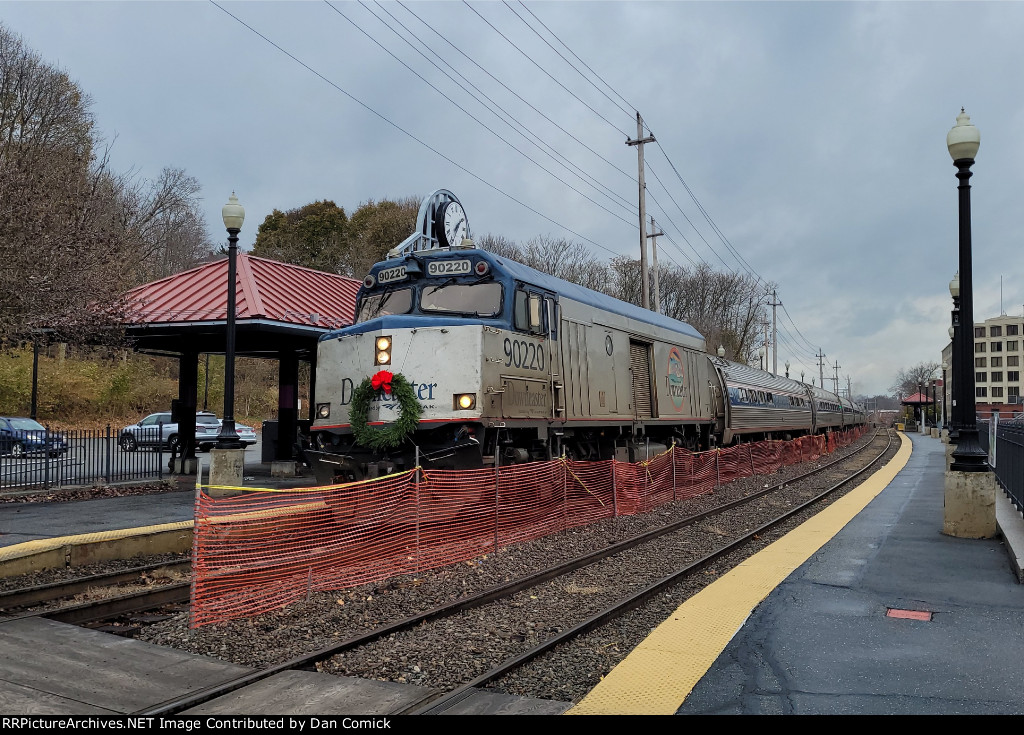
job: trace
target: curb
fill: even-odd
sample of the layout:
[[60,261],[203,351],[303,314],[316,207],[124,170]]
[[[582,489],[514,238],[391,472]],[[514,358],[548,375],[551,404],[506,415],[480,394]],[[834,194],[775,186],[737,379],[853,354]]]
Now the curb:
[[184,521],[176,523],[56,538],[35,540],[0,549],[0,577],[11,577],[49,569],[75,567],[106,561],[131,558],[135,556],[190,552],[192,545],[192,521]]

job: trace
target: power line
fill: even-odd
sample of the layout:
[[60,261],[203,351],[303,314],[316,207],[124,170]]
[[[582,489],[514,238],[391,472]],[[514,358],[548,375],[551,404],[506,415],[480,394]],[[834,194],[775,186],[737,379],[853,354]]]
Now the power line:
[[588,151],[628,178],[635,183],[637,178],[624,170],[581,140],[513,90],[492,74],[414,12],[403,3],[399,1],[397,4],[405,10],[485,74],[528,107]]
[[[626,224],[631,225],[630,221],[611,211],[542,165],[527,153],[505,138],[444,92],[388,49],[358,24],[333,5],[329,0],[324,0],[326,4],[386,53],[475,122],[497,138],[550,176],[588,201],[602,209],[607,213],[618,218]],[[461,87],[468,94],[473,95],[464,87],[438,67],[450,79]]]
[[[492,106],[489,107],[426,55],[383,18],[379,16],[364,3],[360,4],[401,40],[498,118],[526,140],[536,146],[550,158],[567,171],[585,183],[593,187],[611,200],[631,214],[636,214],[637,207],[602,183],[553,147],[523,123],[437,53],[383,5],[377,1],[377,7],[449,69],[484,98]],[[452,47],[458,49],[428,24],[417,18],[422,23]]]
[[619,128],[589,104],[583,100],[569,89],[552,75],[493,25],[490,21],[485,18],[465,0],[462,0],[464,4],[496,33],[541,71],[543,73],[571,96],[583,105],[613,128],[628,138],[631,137],[629,133]]
[[598,79],[614,94],[625,103],[627,109],[625,111],[627,115],[632,115],[632,111],[638,109],[620,94],[576,54],[552,31],[520,0],[519,4],[532,16],[575,58],[592,74]]
[[577,232],[518,199],[452,159],[371,107],[276,43],[222,6],[215,0],[207,0],[213,5],[240,24],[314,75],[373,115],[474,179],[529,211],[586,242],[614,255],[620,255],[611,249]]
[[515,9],[510,6],[507,0],[503,0],[503,4],[539,38],[555,53],[572,68],[588,83],[614,105],[615,105],[629,117],[633,116],[635,108],[625,109],[618,105],[618,103],[610,97],[577,68],[572,62],[567,59],[524,19]]

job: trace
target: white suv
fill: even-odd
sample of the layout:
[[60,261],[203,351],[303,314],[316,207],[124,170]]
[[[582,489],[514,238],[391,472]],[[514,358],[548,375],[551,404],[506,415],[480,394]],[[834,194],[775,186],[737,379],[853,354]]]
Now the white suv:
[[[170,412],[150,414],[138,423],[124,428],[119,435],[118,443],[123,451],[134,451],[140,447],[162,447],[168,450],[176,450],[180,448],[178,441],[178,424],[173,422]],[[198,412],[196,416],[196,446],[207,446],[215,444],[220,431],[220,423],[215,414],[208,412]]]

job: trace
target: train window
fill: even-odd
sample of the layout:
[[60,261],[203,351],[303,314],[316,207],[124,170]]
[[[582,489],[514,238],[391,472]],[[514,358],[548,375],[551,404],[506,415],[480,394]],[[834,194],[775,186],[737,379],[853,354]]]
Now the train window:
[[408,314],[412,307],[412,288],[404,288],[394,290],[364,295],[360,303],[357,315],[356,322],[361,322],[381,316],[396,314]]
[[528,307],[527,305],[528,297],[527,293],[521,290],[515,291],[514,314],[514,327],[518,330],[527,331],[528,327]]
[[541,295],[537,294],[529,294],[529,332],[536,334],[544,334],[543,304],[543,299]]
[[452,284],[437,286],[425,286],[420,299],[420,308],[425,312],[440,312],[470,314],[481,317],[493,317],[501,314],[502,287],[500,283],[490,282],[486,283]]

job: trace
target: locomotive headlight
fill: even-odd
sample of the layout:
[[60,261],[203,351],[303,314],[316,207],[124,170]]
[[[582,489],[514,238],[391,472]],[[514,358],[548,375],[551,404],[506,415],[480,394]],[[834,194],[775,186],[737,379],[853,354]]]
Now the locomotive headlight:
[[319,418],[325,419],[329,418],[330,414],[330,403],[322,403],[317,405],[316,412]]
[[378,336],[375,341],[375,365],[387,365],[391,364],[391,358],[392,338],[389,336]]
[[476,400],[476,394],[455,394],[453,397],[453,410],[471,410],[475,408]]

